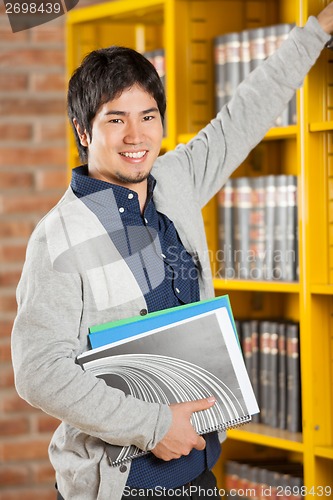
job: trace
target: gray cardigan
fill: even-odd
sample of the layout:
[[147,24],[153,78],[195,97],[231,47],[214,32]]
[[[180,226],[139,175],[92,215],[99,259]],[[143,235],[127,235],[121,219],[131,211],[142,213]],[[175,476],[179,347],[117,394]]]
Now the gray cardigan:
[[[52,439],[49,450],[50,459],[56,471],[56,478],[61,494],[67,500],[120,500],[130,467],[111,468],[107,459],[104,442],[125,445],[132,443],[145,450],[150,450],[164,437],[172,421],[169,406],[142,402],[108,386],[91,374],[83,372],[75,362],[76,356],[87,349],[87,334],[89,326],[120,318],[136,315],[147,305],[133,276],[97,218],[69,188],[60,201],[38,224],[28,244],[26,260],[17,292],[18,310],[12,334],[12,354],[17,392],[29,403],[62,421]],[[321,28],[316,18],[311,17],[304,28],[295,28],[283,46],[244,81],[231,101],[193,140],[158,158],[152,172],[157,181],[154,197],[157,210],[167,215],[173,222],[184,245],[194,258],[198,267],[201,299],[213,296],[212,278],[201,210],[273,124],[316,60],[329,37]]]

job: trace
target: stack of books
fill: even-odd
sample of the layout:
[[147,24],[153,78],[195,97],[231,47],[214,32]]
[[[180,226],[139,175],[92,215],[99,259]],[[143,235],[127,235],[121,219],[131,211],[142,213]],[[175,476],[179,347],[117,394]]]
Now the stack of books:
[[236,321],[236,326],[243,352],[245,363],[261,412],[253,417],[253,421],[262,423],[272,427],[293,432],[302,432],[301,411],[301,391],[300,358],[299,324],[294,322],[270,320],[259,321],[252,319],[247,321]]
[[[215,80],[216,84],[215,99],[217,112],[230,100],[241,81],[264,60],[269,56],[274,53],[287,37],[294,24],[283,23],[271,26],[246,30],[224,34],[216,37],[214,43]],[[294,96],[283,113],[276,121],[275,126],[284,126],[295,124],[297,120],[296,105],[296,96]]]
[[298,241],[297,208],[297,177],[292,175],[269,175],[254,177],[242,177],[229,179],[218,194],[219,248],[217,255],[217,268],[215,274],[216,278],[256,280],[298,281]]
[[302,464],[295,462],[290,462],[272,459],[263,461],[240,461],[230,460],[226,461],[224,469],[227,495],[237,499],[253,499],[258,500],[266,498],[278,498],[300,500],[304,497],[303,476],[303,469]]
[[[147,402],[168,404],[194,400],[214,395],[216,399],[214,406],[207,410],[192,414],[192,423],[196,431],[200,434],[229,429],[247,423],[259,410],[244,362],[228,297],[224,296],[141,316],[91,327],[89,336],[92,349],[79,356],[77,360],[83,369],[104,380],[106,384]],[[109,445],[107,449],[111,465],[115,465],[145,453],[134,446],[121,447]]]

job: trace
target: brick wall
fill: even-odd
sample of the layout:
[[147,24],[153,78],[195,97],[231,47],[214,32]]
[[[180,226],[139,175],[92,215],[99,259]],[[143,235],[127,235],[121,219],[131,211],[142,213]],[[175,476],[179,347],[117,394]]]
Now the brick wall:
[[10,338],[12,323],[16,311],[15,290],[21,271],[28,238],[37,221],[45,214],[60,197],[67,183],[66,162],[65,54],[64,33],[64,20],[60,18],[40,27],[13,34],[1,2],[0,23],[0,500],[55,500],[54,473],[46,455],[51,433],[57,425],[56,420],[33,408],[19,398],[14,388],[10,352]]
[[[65,41],[64,16],[39,27],[13,34],[4,11],[4,4],[0,1],[0,500],[55,500],[54,472],[49,462],[47,451],[51,436],[58,423],[55,419],[32,407],[19,398],[14,387],[10,350],[10,338],[13,320],[16,313],[15,292],[24,260],[27,241],[37,222],[60,198],[67,186],[68,180],[66,161],[66,94],[67,84],[65,64]],[[99,0],[80,0],[79,8]]]
[[[60,18],[42,26],[13,34],[4,11],[4,5],[0,1],[0,500],[54,500],[56,496],[54,486],[54,472],[48,460],[47,449],[53,431],[58,424],[56,420],[30,406],[18,397],[14,387],[10,351],[10,334],[16,311],[15,291],[24,259],[27,241],[36,223],[60,198],[67,185],[66,150],[66,108],[65,43],[64,18]],[[92,2],[81,0],[80,6]]]

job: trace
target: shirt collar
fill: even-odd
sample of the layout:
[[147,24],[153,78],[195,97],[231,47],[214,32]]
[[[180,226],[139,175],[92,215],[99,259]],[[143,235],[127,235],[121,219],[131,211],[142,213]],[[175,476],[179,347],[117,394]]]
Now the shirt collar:
[[[112,189],[115,198],[118,206],[123,206],[130,199],[139,198],[136,192],[125,187],[113,184],[102,180],[89,177],[88,172],[88,165],[83,165],[73,169],[72,172],[71,187],[76,196],[80,198],[98,192],[108,189]],[[146,207],[150,201],[151,201],[156,184],[155,178],[149,173],[148,182]]]

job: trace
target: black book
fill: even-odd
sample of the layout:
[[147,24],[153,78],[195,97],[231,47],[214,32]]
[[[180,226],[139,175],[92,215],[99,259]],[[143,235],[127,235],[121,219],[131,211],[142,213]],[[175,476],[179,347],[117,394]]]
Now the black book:
[[260,64],[264,61],[266,57],[265,44],[265,28],[261,27],[255,28],[250,30],[249,34],[250,44],[250,55],[251,59],[250,64],[251,71],[253,70]]
[[234,178],[234,211],[233,209],[234,217],[234,240],[233,250],[234,260],[235,278],[240,279],[249,279],[250,275],[250,215],[252,203],[252,191],[251,182],[249,177]]
[[301,388],[300,365],[300,355],[299,332],[299,325],[296,323],[288,323],[287,326],[287,429],[291,432],[302,432],[301,415]]
[[260,380],[260,396],[259,400],[260,412],[260,422],[266,424],[271,424],[268,420],[270,399],[270,378],[270,322],[265,320],[259,323],[259,346]]
[[278,426],[278,397],[279,393],[278,378],[278,360],[279,362],[278,353],[278,323],[274,321],[271,321],[269,326],[270,332],[270,358],[269,369],[268,392],[268,404],[267,421],[266,423],[275,428],[279,427]]
[[262,176],[251,178],[252,192],[251,191],[252,200],[249,219],[250,227],[249,241],[250,249],[250,279],[261,280],[264,278],[265,247],[265,190],[264,177]]
[[217,199],[218,201],[218,212],[219,244],[218,263],[219,267],[218,274],[218,278],[230,278],[234,277],[233,245],[233,234],[234,230],[233,223],[233,179],[228,179],[228,180],[221,190],[219,191]]
[[287,427],[287,381],[286,340],[286,323],[279,323],[278,328],[278,388],[279,386],[278,393],[279,402],[278,405],[278,427],[284,431]]
[[215,110],[217,114],[227,101],[226,86],[226,73],[225,69],[226,59],[226,35],[221,35],[214,38],[214,57],[215,79]]
[[286,236],[286,259],[285,263],[286,281],[294,281],[298,280],[298,223],[297,219],[298,217],[297,194],[297,177],[292,175],[287,175],[287,222],[285,230]]
[[241,68],[240,35],[237,31],[233,33],[229,33],[225,35],[226,52],[225,73],[225,84],[226,101],[228,102],[234,94],[236,89],[241,81]]
[[264,278],[267,280],[273,280],[274,258],[274,231],[276,212],[275,208],[276,206],[276,188],[275,177],[277,177],[273,175],[265,176],[265,250],[264,273]]
[[288,257],[287,250],[287,234],[288,212],[288,175],[279,175],[275,177],[276,187],[276,198],[275,215],[274,234],[273,267],[273,279],[279,281],[287,280],[287,261]]
[[[257,401],[261,400],[260,399],[260,362],[259,339],[259,321],[254,319],[250,321],[251,329],[251,338],[252,348],[251,365],[251,369],[250,378],[252,385]],[[254,414],[252,418],[253,422],[260,422],[260,413]]]

